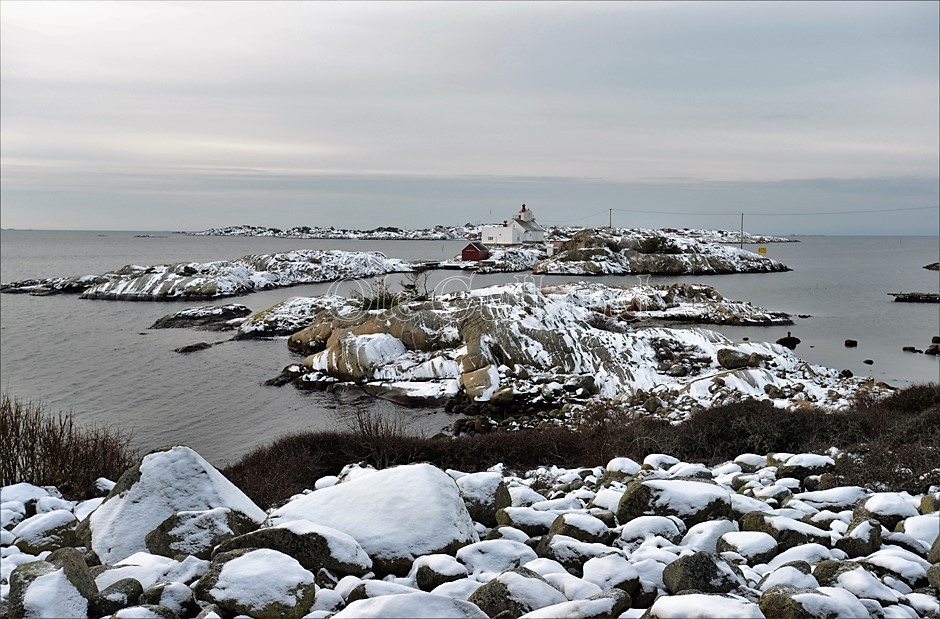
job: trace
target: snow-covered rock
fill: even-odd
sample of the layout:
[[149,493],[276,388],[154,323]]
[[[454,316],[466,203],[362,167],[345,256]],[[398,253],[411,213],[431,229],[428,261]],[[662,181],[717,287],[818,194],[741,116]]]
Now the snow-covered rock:
[[711,595],[703,593],[692,593],[684,595],[658,598],[649,610],[648,616],[652,619],[670,619],[678,617],[714,618],[718,619],[729,618],[761,618],[765,616],[757,604],[739,596],[725,595]]
[[489,527],[496,526],[496,510],[512,505],[512,498],[502,476],[495,472],[481,472],[458,476],[456,480],[458,488],[472,519]]
[[175,513],[162,522],[158,527],[145,536],[145,544],[150,552],[169,557],[174,557],[180,554],[187,554],[203,559],[209,559],[213,549],[227,539],[244,534],[256,529],[259,524],[242,513],[225,507],[220,507],[212,509],[197,511],[183,511]]
[[61,509],[37,514],[20,522],[11,530],[16,539],[15,544],[24,552],[34,554],[49,550],[76,545],[77,541],[75,531],[78,521],[71,510]]
[[81,298],[122,300],[209,299],[244,294],[258,290],[330,281],[346,278],[360,278],[412,270],[411,265],[401,260],[390,259],[377,252],[354,252],[338,250],[297,250],[267,255],[248,255],[234,260],[203,263],[185,263],[148,266],[128,265],[120,269],[100,275],[32,280],[4,284],[1,291],[40,294],[71,293],[81,292]]
[[471,577],[484,582],[488,581],[503,572],[523,565],[538,558],[535,551],[523,543],[502,539],[504,540],[485,540],[465,546],[456,552],[456,559],[464,564]]
[[79,527],[89,545],[105,563],[113,563],[138,552],[147,551],[145,537],[168,518],[179,512],[209,510],[222,507],[239,512],[255,523],[263,522],[265,515],[263,511],[195,451],[183,446],[177,446],[145,455],[139,464],[132,467],[121,477],[106,499]]
[[271,523],[278,524],[296,520],[308,520],[340,530],[352,536],[373,560],[376,570],[405,574],[419,555],[454,551],[479,539],[454,480],[444,472],[428,464],[415,464],[383,470],[298,497],[273,512],[270,517]]
[[304,568],[293,558],[272,549],[242,549],[216,555],[208,572],[192,587],[198,598],[208,601],[233,614],[245,614],[262,619],[273,619],[281,617],[299,618],[305,615],[313,604],[316,590],[314,575]]
[[354,602],[332,616],[336,619],[400,618],[405,619],[488,619],[488,615],[472,603],[446,596],[417,591],[413,593],[365,599]]
[[468,601],[476,605],[491,618],[508,610],[509,616],[517,617],[538,609],[568,601],[561,593],[538,574],[526,568],[520,567],[500,574],[475,591],[470,597]]
[[612,230],[590,229],[579,232],[560,247],[560,251],[553,256],[536,264],[532,271],[542,274],[577,274],[581,275],[620,274],[719,274],[723,273],[788,271],[789,267],[777,261],[731,246],[701,241],[697,239],[668,232],[645,230]]
[[71,617],[87,617],[90,598],[98,591],[83,591],[70,580],[62,567],[58,568],[52,564],[44,561],[35,561],[21,565],[14,570],[10,578],[9,604],[9,614],[11,618],[31,617],[44,618]]
[[694,590],[705,593],[729,593],[747,584],[738,569],[715,553],[703,552],[695,552],[681,557],[666,566],[663,572],[663,581],[669,591],[674,594],[687,590]]
[[619,522],[626,522],[635,517],[645,515],[678,516],[689,526],[731,515],[731,500],[729,491],[715,484],[683,480],[647,480],[631,482],[627,487],[618,507],[617,515]]
[[214,554],[245,548],[264,548],[276,550],[294,558],[306,569],[314,573],[324,568],[341,575],[351,574],[360,575],[367,573],[372,567],[372,561],[357,541],[350,535],[340,530],[321,524],[316,524],[307,520],[285,520],[274,526],[264,528],[236,537],[229,538],[216,547]]

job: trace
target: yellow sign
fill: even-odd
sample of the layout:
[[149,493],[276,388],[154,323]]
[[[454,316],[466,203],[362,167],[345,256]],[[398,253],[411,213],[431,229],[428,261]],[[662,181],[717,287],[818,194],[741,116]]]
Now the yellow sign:
[[758,247],[758,253],[761,254],[766,254],[767,252],[767,248],[762,246],[760,247]]

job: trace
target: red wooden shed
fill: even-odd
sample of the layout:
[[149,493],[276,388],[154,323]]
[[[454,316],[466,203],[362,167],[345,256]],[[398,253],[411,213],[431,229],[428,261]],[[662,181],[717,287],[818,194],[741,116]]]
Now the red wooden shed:
[[476,261],[483,260],[489,257],[490,253],[489,249],[481,243],[476,241],[472,241],[461,251],[461,259],[464,261]]

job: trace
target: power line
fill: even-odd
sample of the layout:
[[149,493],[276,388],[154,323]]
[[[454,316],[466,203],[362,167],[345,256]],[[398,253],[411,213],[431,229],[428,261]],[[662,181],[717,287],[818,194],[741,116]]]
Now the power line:
[[[555,224],[553,223],[566,223],[570,222],[581,221],[595,217],[599,215],[603,214],[603,211],[599,211],[588,215],[586,215],[578,218],[562,220],[539,220],[545,223]],[[617,208],[613,210],[618,210]]]
[[805,216],[828,215],[858,214],[869,213],[885,213],[909,211],[940,209],[940,205],[933,206],[909,207],[890,209],[876,209],[841,211],[797,212],[750,212],[746,211],[726,212],[686,212],[651,210],[627,209],[614,208],[613,211],[622,212],[652,214],[698,216],[733,216],[743,214],[749,216]]

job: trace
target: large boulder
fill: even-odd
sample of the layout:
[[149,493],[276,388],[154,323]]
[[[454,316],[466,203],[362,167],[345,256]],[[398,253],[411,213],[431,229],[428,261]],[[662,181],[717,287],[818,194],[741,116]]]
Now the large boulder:
[[274,527],[261,529],[238,537],[228,539],[217,547],[213,554],[221,553],[242,548],[267,548],[279,551],[298,560],[304,568],[314,573],[324,568],[336,573],[344,575],[350,574],[361,575],[367,573],[372,567],[372,561],[357,541],[346,533],[328,526],[314,523],[306,520],[286,521]]
[[20,522],[13,528],[12,533],[16,538],[15,545],[23,552],[34,555],[49,550],[78,545],[75,530],[79,522],[72,512],[64,509],[58,509],[44,513],[39,513]]
[[766,533],[754,531],[733,531],[722,534],[717,541],[716,548],[717,553],[730,552],[737,553],[746,559],[750,564],[755,565],[768,562],[777,554],[778,546],[777,542],[773,537]]
[[875,552],[881,547],[882,539],[881,525],[878,520],[872,518],[854,517],[845,533],[836,543],[836,548],[845,552],[851,558],[855,558],[867,556]]
[[144,590],[140,582],[133,578],[122,578],[103,589],[91,600],[90,615],[95,616],[105,616],[112,615],[120,609],[136,605]]
[[524,567],[520,567],[501,574],[478,589],[470,596],[468,601],[476,605],[490,617],[500,616],[506,619],[517,619],[525,614],[538,609],[568,601],[562,594],[537,573]]
[[304,568],[293,558],[272,549],[242,549],[216,555],[209,569],[193,586],[197,599],[214,604],[231,614],[244,614],[259,619],[296,619],[304,616],[313,604],[316,590],[314,575]]
[[809,524],[781,515],[772,515],[761,512],[750,512],[741,521],[741,528],[745,531],[754,531],[766,533],[776,540],[780,551],[784,551],[794,547],[813,543],[828,547],[831,546],[832,539],[829,533]]
[[443,584],[468,578],[468,568],[454,557],[442,554],[433,554],[420,557],[413,564],[409,577],[414,578],[415,583],[420,590],[428,592],[432,591]]
[[681,557],[667,565],[663,572],[663,581],[669,591],[674,594],[688,590],[693,590],[704,593],[728,593],[746,584],[745,580],[737,567],[730,564],[717,554],[705,552],[697,552]]
[[497,527],[496,511],[512,505],[512,499],[502,476],[495,472],[481,472],[459,476],[456,481],[458,488],[472,519],[488,527]]
[[683,520],[688,528],[702,522],[724,518],[730,518],[732,514],[730,493],[718,485],[702,482],[683,480],[648,480],[631,482],[621,498],[617,512],[618,521],[624,523],[636,517],[646,515],[677,516]]
[[871,616],[866,607],[851,593],[837,588],[815,589],[803,589],[785,585],[777,585],[764,592],[760,599],[760,609],[765,616],[783,619],[826,619],[832,617],[867,617]]
[[570,619],[611,619],[619,617],[631,607],[631,597],[623,591],[618,589],[611,589],[582,599],[577,599],[545,607],[525,614],[519,619],[555,619],[559,617]]
[[68,558],[58,565],[45,561],[34,561],[19,565],[11,572],[9,580],[8,612],[10,619],[21,619],[29,617],[87,617],[90,602],[99,593],[92,580],[84,577],[73,568],[77,567]]
[[138,600],[141,605],[161,606],[169,609],[178,617],[191,617],[197,614],[200,610],[191,587],[179,582],[158,582],[141,593]]
[[[651,619],[672,619],[676,617],[688,617],[726,619],[737,618],[757,619],[765,616],[758,604],[737,596],[699,593],[691,593],[686,595],[676,596],[666,596],[658,598],[643,617]],[[777,615],[766,615],[771,618]]]
[[498,540],[486,540],[465,546],[456,552],[456,559],[466,566],[466,570],[472,577],[481,581],[492,578],[505,571],[521,566],[538,558],[536,552],[526,544],[506,539]]
[[382,596],[375,598],[362,599],[351,603],[342,610],[330,616],[336,619],[374,619],[393,617],[406,617],[414,619],[488,619],[487,615],[475,605],[466,601],[452,598],[447,596],[416,591],[408,594]]
[[169,557],[186,554],[202,559],[209,559],[214,547],[226,540],[236,536],[243,535],[257,529],[258,524],[243,513],[222,507],[209,510],[178,512],[167,518],[155,529],[145,536],[145,544],[151,553]]
[[444,472],[428,464],[414,464],[382,470],[331,486],[294,499],[272,513],[270,519],[274,525],[294,520],[308,520],[340,530],[352,536],[373,560],[373,567],[380,572],[406,574],[417,556],[435,553],[451,554],[464,545],[480,541],[454,480]]
[[242,514],[253,522],[261,524],[266,514],[216,469],[192,449],[181,445],[152,452],[123,474],[104,501],[78,528],[85,542],[106,564],[114,563],[137,552],[147,551],[146,536],[172,515],[186,511],[202,511],[223,507]]
[[868,519],[875,519],[892,532],[903,519],[919,515],[918,511],[907,499],[904,494],[892,492],[878,492],[859,502],[853,513],[853,518]]

